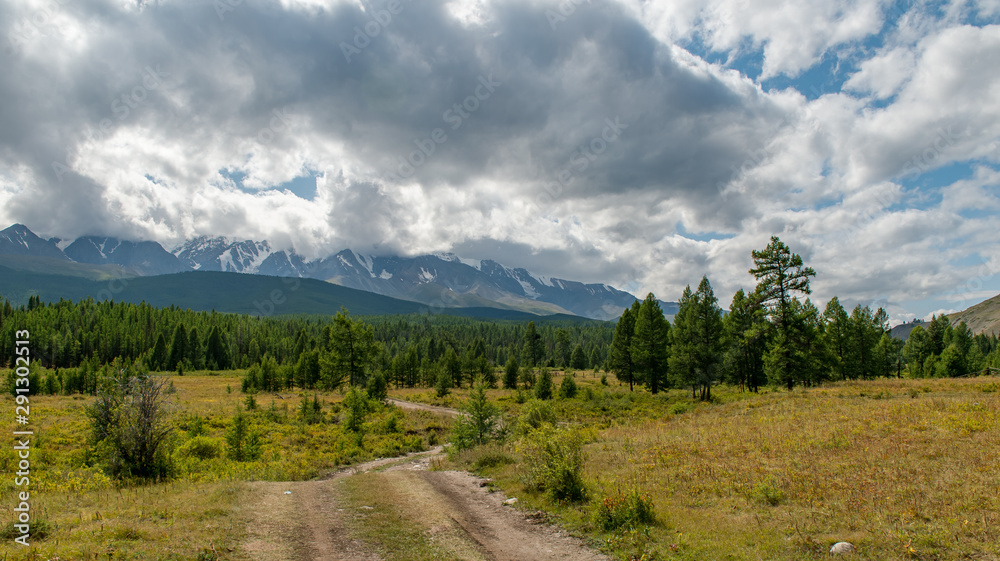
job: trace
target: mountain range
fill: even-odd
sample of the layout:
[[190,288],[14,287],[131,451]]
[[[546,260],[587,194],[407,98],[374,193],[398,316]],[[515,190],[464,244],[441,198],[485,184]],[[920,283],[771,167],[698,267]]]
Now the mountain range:
[[[275,250],[268,241],[233,240],[223,237],[198,237],[168,251],[155,241],[131,241],[101,236],[85,236],[69,242],[57,239],[43,239],[20,223],[0,231],[0,252],[7,267],[39,273],[84,276],[93,280],[117,276],[146,277],[168,275],[190,271],[235,273],[312,279],[440,309],[459,308],[491,308],[527,312],[540,315],[567,314],[602,320],[614,319],[637,298],[633,295],[604,284],[590,284],[533,274],[522,268],[511,268],[492,260],[463,260],[452,254],[426,255],[412,257],[364,255],[347,249],[320,259],[308,260],[293,251]],[[665,313],[671,317],[676,311],[676,303],[660,301]]]

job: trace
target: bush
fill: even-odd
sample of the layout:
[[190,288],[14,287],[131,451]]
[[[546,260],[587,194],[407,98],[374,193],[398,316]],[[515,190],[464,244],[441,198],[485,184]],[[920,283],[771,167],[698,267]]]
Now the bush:
[[360,431],[365,418],[369,411],[369,402],[366,390],[358,390],[355,386],[351,386],[343,401],[343,405],[345,409],[344,420],[344,425],[347,430],[353,432],[358,432]]
[[385,376],[379,372],[369,378],[367,385],[367,391],[369,398],[381,402],[385,402],[388,397],[388,389]]
[[491,442],[495,440],[501,440],[500,412],[497,406],[489,402],[486,393],[486,382],[481,379],[476,381],[470,393],[470,397],[463,410],[456,420],[453,428],[452,443],[456,451],[460,451]]
[[546,493],[555,502],[576,502],[586,499],[586,488],[582,478],[582,467],[584,462],[583,445],[583,438],[578,432],[567,430],[553,430],[545,429],[532,432],[519,449],[523,458],[520,467],[522,481],[529,490]]
[[560,385],[559,392],[560,397],[564,399],[571,399],[575,397],[578,389],[574,379],[574,375],[570,374],[564,377]]
[[203,460],[218,458],[222,455],[222,445],[219,440],[205,436],[195,436],[187,441],[177,449],[176,454],[180,457],[191,457]]
[[634,489],[625,495],[620,491],[613,495],[605,497],[602,502],[598,504],[594,516],[594,523],[605,531],[612,531],[624,528],[634,529],[640,525],[652,525],[655,521],[654,509],[651,497]]
[[557,417],[554,409],[550,403],[538,400],[530,400],[522,408],[517,423],[517,432],[520,434],[526,434],[534,430],[541,428],[544,424],[555,425]]
[[552,398],[553,390],[553,384],[551,374],[547,368],[543,368],[538,378],[538,381],[534,388],[534,393],[536,398],[542,400],[547,400]]
[[438,398],[446,397],[450,392],[452,385],[452,375],[446,370],[442,368],[438,374],[435,386],[436,394]]
[[230,459],[241,462],[258,460],[262,455],[260,434],[251,424],[249,416],[240,410],[233,419],[232,424],[226,434],[226,440]]
[[143,371],[131,375],[126,368],[101,379],[96,399],[87,409],[95,450],[108,464],[112,474],[119,477],[155,478],[167,475],[171,468],[166,450],[166,441],[172,430],[168,417],[168,406],[165,391],[167,384],[166,379],[153,377]]

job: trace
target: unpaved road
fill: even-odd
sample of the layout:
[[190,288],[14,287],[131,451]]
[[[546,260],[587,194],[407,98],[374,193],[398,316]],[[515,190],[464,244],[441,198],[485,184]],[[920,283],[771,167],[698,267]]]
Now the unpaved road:
[[[240,546],[241,552],[255,561],[381,561],[382,545],[362,541],[351,536],[349,518],[357,516],[342,497],[344,478],[371,471],[374,485],[400,498],[399,512],[415,513],[424,534],[446,549],[453,559],[504,561],[567,560],[604,561],[608,558],[589,549],[579,540],[556,527],[536,521],[517,510],[501,504],[506,497],[481,485],[482,480],[466,472],[429,470],[430,461],[442,454],[441,447],[402,458],[377,460],[338,472],[323,480],[291,483],[258,482],[251,484],[254,502],[251,508],[247,540]],[[406,552],[388,552],[399,558],[407,558]]]
[[413,402],[405,401],[393,398],[388,398],[389,402],[402,409],[427,411],[452,416],[456,416],[460,413],[456,409]]

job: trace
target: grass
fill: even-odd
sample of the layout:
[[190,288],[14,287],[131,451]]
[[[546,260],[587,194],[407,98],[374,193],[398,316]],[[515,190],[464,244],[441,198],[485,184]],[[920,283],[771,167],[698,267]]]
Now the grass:
[[[887,380],[828,384],[819,388],[742,395],[729,388],[717,388],[721,404],[694,404],[682,413],[674,410],[691,395],[676,390],[657,396],[625,397],[618,389],[592,398],[556,401],[561,417],[575,419],[581,426],[604,427],[585,447],[584,479],[593,500],[583,505],[559,504],[524,487],[516,464],[503,464],[482,470],[529,508],[544,508],[574,530],[588,535],[618,558],[677,559],[817,559],[826,557],[832,543],[848,540],[859,547],[858,559],[996,559],[1000,553],[1000,401],[995,378],[943,380]],[[592,520],[600,500],[633,490],[643,493],[653,503],[656,524],[615,532],[602,531]],[[630,398],[638,405],[639,414],[626,416],[613,405]]]
[[[350,463],[425,449],[429,441],[435,441],[447,428],[440,416],[422,412],[404,412],[382,407],[368,415],[361,436],[342,429],[338,424],[341,396],[335,393],[316,392],[322,407],[323,423],[309,424],[299,421],[298,410],[302,397],[297,391],[257,395],[251,424],[263,435],[263,457],[257,462],[235,462],[225,457],[225,433],[237,409],[245,406],[247,397],[239,392],[240,371],[219,374],[204,372],[170,377],[174,390],[170,393],[174,431],[169,447],[173,450],[174,477],[165,483],[116,483],[103,472],[87,445],[90,432],[84,409],[94,399],[89,396],[31,396],[31,479],[29,488],[33,530],[48,527],[46,539],[31,538],[32,549],[13,544],[12,538],[0,541],[0,559],[91,559],[112,553],[114,559],[193,559],[204,550],[214,548],[226,559],[241,559],[232,550],[243,536],[246,524],[244,500],[248,497],[248,480],[308,480]],[[0,503],[10,514],[0,527],[8,531],[17,492],[26,490],[13,484],[18,459],[12,445],[0,449]],[[13,397],[0,397],[0,417],[8,420],[8,430],[15,430]],[[201,444],[199,450],[221,450],[219,457],[184,456],[181,452],[193,448],[189,443]]]
[[366,473],[340,481],[345,510],[351,513],[346,520],[352,534],[371,544],[376,544],[381,558],[387,561],[428,561],[436,559],[479,560],[484,559],[465,538],[463,532],[432,498],[434,494],[426,489],[427,485],[414,474],[401,471],[380,474]]

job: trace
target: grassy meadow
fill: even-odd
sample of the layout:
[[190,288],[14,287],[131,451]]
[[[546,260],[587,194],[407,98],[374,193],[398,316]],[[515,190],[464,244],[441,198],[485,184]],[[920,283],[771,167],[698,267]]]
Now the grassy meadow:
[[[488,390],[489,400],[500,406],[509,434],[508,441],[463,451],[437,467],[468,467],[494,479],[493,485],[518,498],[518,508],[540,511],[620,560],[796,560],[825,558],[832,543],[848,540],[858,547],[855,559],[1000,560],[1000,378],[885,380],[831,383],[790,392],[769,388],[756,395],[719,385],[710,404],[693,400],[689,391],[631,392],[612,377],[606,386],[590,371],[576,374],[577,395],[569,399],[557,397],[563,374],[555,373],[556,397],[547,403],[555,425],[525,423],[524,412],[537,408],[530,391]],[[88,444],[87,396],[32,396],[31,501],[34,533],[31,549],[12,544],[17,460],[12,444],[0,450],[0,502],[6,513],[0,559],[245,559],[236,547],[245,536],[250,480],[309,480],[343,465],[418,450],[446,440],[449,420],[431,413],[379,408],[369,413],[359,434],[342,428],[342,394],[317,392],[255,395],[251,426],[261,435],[260,457],[240,463],[227,457],[226,434],[238,410],[248,411],[248,396],[239,392],[241,371],[218,374],[203,372],[170,377],[173,431],[169,445],[174,473],[164,482],[123,484],[107,476]],[[583,501],[558,501],[530,486],[534,445],[568,435],[582,442]],[[597,513],[629,503],[632,496],[652,506],[653,523],[631,523],[609,530]],[[390,390],[392,397],[458,408],[469,400],[468,387],[455,389],[442,399],[429,389]],[[364,486],[376,478],[356,477],[347,482],[348,498],[383,496]],[[428,536],[410,536],[403,527],[389,534],[419,549]],[[0,399],[9,430],[16,430],[13,398]],[[320,415],[307,420],[302,413],[303,398],[320,403]],[[380,533],[358,526],[358,535],[378,542]],[[436,551],[430,546],[419,554],[432,559]]]
[[[858,548],[854,559],[1000,559],[1000,378],[846,381],[788,392],[780,390],[749,394],[720,386],[715,404],[696,403],[687,391],[673,390],[654,396],[642,391],[630,396],[626,388],[602,388],[590,377],[576,376],[580,390],[576,398],[553,401],[563,431],[577,431],[585,439],[582,475],[589,495],[586,501],[560,503],[527,487],[523,440],[466,451],[455,459],[461,465],[478,467],[526,508],[544,510],[619,559],[676,559],[793,560],[826,558],[832,543],[850,541]],[[651,501],[656,521],[605,532],[596,521],[596,510],[635,493]]]
[[[338,425],[343,395],[323,392],[264,394],[255,395],[256,408],[249,412],[252,429],[261,436],[260,458],[241,462],[227,458],[225,435],[237,410],[247,411],[247,396],[239,392],[242,372],[234,371],[219,376],[202,372],[169,378],[173,385],[169,400],[174,429],[170,442],[173,476],[164,482],[123,484],[108,477],[88,445],[90,431],[84,408],[94,399],[89,396],[31,396],[31,427],[36,433],[30,444],[32,536],[30,549],[13,543],[13,521],[16,492],[26,490],[14,484],[17,461],[12,444],[0,449],[0,503],[4,510],[0,559],[242,559],[234,547],[243,536],[247,520],[243,506],[248,495],[247,482],[257,480],[307,480],[347,464],[424,449],[446,432],[445,421],[434,415],[381,408],[369,413],[360,433],[350,433]],[[14,424],[14,398],[4,396],[0,410],[11,431],[25,428]],[[300,415],[304,395],[311,408],[314,397],[320,404],[320,415],[308,423]]]

